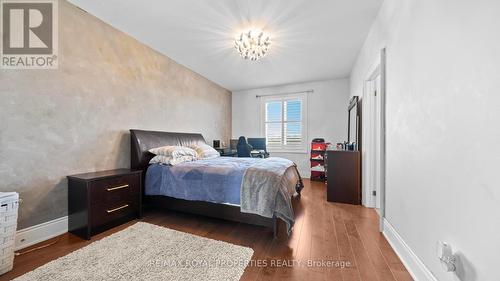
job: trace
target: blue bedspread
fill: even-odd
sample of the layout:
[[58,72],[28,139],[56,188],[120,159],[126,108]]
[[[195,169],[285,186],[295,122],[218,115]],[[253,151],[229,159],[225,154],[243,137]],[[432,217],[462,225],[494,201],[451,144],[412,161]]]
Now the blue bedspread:
[[220,157],[216,158],[184,163],[174,166],[156,164],[150,165],[146,173],[145,186],[145,191],[146,195],[161,195],[188,200],[206,201],[216,203],[227,203],[240,205],[240,192],[243,176],[247,168],[256,163],[264,160],[259,158],[245,158]]

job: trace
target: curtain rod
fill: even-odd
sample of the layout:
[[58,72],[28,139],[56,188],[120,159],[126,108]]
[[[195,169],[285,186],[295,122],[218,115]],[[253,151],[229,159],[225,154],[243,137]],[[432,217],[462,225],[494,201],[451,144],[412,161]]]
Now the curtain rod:
[[294,92],[282,93],[275,94],[263,95],[256,95],[256,98],[271,96],[284,95],[289,95],[303,93],[311,93],[315,91],[312,89],[307,90]]

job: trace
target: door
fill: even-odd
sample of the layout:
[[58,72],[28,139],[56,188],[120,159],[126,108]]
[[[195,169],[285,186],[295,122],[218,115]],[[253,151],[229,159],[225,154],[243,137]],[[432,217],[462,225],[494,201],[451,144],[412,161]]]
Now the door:
[[366,141],[364,148],[365,161],[364,166],[366,170],[363,188],[367,191],[363,193],[366,195],[365,205],[368,207],[379,209],[381,201],[381,191],[380,193],[382,176],[381,157],[382,157],[381,146],[382,142],[381,137],[383,134],[381,123],[382,120],[381,115],[381,81],[380,68],[377,67],[366,81],[365,99],[367,103],[367,107],[365,111],[366,116],[365,120],[367,126],[365,131],[366,135],[365,139]]
[[380,191],[382,174],[381,163],[381,137],[382,133],[381,128],[381,104],[380,77],[380,73],[372,80],[373,90],[372,96],[373,98],[373,114],[372,118],[373,122],[373,135],[372,133],[373,141],[373,158],[373,170],[374,174],[372,178],[373,180],[373,190],[372,194],[375,208],[378,209],[380,208]]
[[363,204],[368,207],[376,208],[380,218],[380,230],[383,231],[383,223],[385,215],[385,150],[386,152],[385,138],[386,108],[385,110],[386,98],[386,80],[385,76],[386,66],[386,50],[382,49],[379,58],[371,68],[371,70],[366,78],[363,94],[363,98],[366,102],[364,108],[364,131],[363,160],[363,169],[364,173],[362,186],[364,198]]

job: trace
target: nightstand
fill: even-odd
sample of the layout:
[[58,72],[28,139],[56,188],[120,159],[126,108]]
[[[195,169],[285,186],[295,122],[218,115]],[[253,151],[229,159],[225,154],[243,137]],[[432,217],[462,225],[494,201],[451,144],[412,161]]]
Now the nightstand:
[[133,219],[141,217],[142,204],[141,200],[142,194],[142,171],[138,170],[122,169],[113,170],[81,174],[68,176],[68,231],[82,238],[89,240],[91,236]]

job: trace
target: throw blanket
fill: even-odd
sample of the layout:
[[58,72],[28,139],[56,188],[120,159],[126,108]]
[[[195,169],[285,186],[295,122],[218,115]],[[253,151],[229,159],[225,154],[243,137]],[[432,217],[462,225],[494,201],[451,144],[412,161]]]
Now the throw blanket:
[[296,170],[296,167],[292,161],[286,159],[270,157],[249,167],[245,172],[241,187],[241,203],[240,207],[242,212],[257,214],[261,216],[271,218],[275,216],[286,222],[288,235],[290,233],[294,223],[294,214],[291,202],[291,197],[295,191],[295,186],[287,186],[282,180],[286,170],[291,168]]

